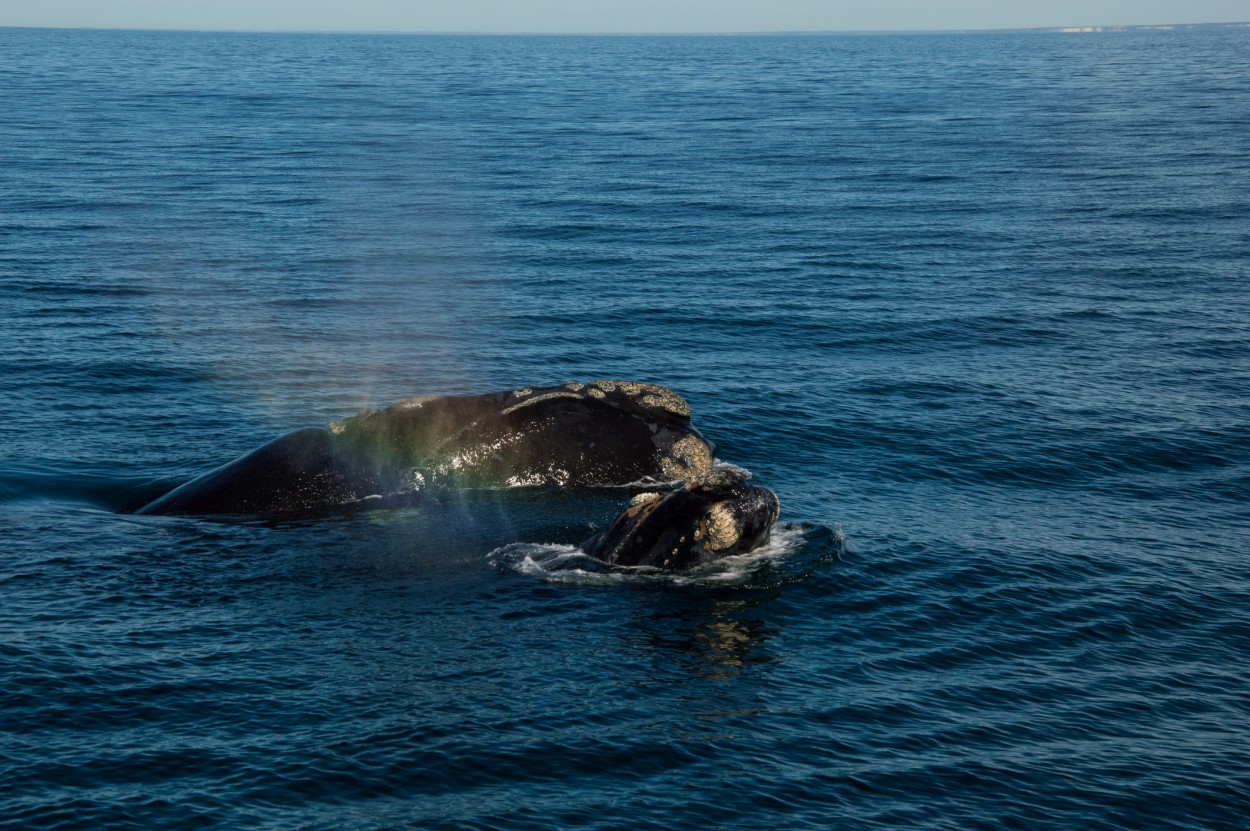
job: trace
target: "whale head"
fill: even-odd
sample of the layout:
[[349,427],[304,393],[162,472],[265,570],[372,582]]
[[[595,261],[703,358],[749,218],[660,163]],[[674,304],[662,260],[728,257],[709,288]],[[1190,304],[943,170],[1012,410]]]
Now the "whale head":
[[767,542],[771,528],[778,518],[779,502],[774,491],[750,483],[744,474],[729,470],[714,470],[667,494],[640,494],[606,531],[585,542],[581,547],[588,555],[612,565],[636,566],[641,565],[677,570],[750,551]]

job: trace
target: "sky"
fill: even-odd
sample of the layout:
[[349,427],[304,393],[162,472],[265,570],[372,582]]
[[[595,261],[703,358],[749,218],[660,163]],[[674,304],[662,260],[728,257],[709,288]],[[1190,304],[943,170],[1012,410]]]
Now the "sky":
[[697,33],[803,31],[850,31],[1014,28],[1250,21],[1250,0],[1047,0],[1033,3],[1016,0],[0,0],[0,26],[327,31],[410,31],[596,33]]

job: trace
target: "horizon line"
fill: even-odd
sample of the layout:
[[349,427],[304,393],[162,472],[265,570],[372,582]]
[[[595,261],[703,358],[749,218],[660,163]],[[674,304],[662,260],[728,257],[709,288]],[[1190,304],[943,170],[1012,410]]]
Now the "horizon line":
[[1127,31],[1156,30],[1161,31],[1198,28],[1250,28],[1250,21],[1227,21],[1223,22],[1148,24],[1079,24],[1059,26],[929,29],[859,29],[761,30],[622,32],[600,31],[450,30],[289,29],[253,29],[107,26],[38,26],[0,24],[0,30],[13,29],[73,31],[117,31],[185,33],[333,35],[453,36],[504,37],[739,37],[762,36],[820,36],[1019,33],[1092,34],[1121,33]]

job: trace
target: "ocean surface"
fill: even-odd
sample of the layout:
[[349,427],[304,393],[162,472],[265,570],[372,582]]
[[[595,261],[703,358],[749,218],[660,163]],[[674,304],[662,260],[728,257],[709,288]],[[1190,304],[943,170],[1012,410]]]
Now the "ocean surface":
[[[1250,810],[1250,29],[1106,34],[635,38],[280,35],[0,29],[0,827],[64,829],[1245,829]],[[646,379],[683,393],[723,462],[743,467],[781,496],[782,520],[768,549],[716,570],[665,578],[600,574],[569,566],[565,552],[611,519],[631,494],[516,487],[301,522],[223,522],[132,515],[147,500],[292,428],[322,424],[415,394],[480,392],[595,378]]]

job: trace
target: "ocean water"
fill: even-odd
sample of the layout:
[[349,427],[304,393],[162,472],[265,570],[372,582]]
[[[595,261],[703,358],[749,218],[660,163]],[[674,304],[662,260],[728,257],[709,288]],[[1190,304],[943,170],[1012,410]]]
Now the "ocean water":
[[[7,828],[520,829],[1245,828],[1250,808],[1250,31],[829,37],[637,38],[269,35],[0,29],[0,826]],[[661,382],[685,395],[723,462],[744,467],[781,496],[782,522],[769,549],[710,572],[655,580],[596,574],[567,553],[613,516],[629,495],[518,488],[304,522],[214,522],[130,514],[146,500],[281,433],[422,393],[464,393],[605,377]]]

